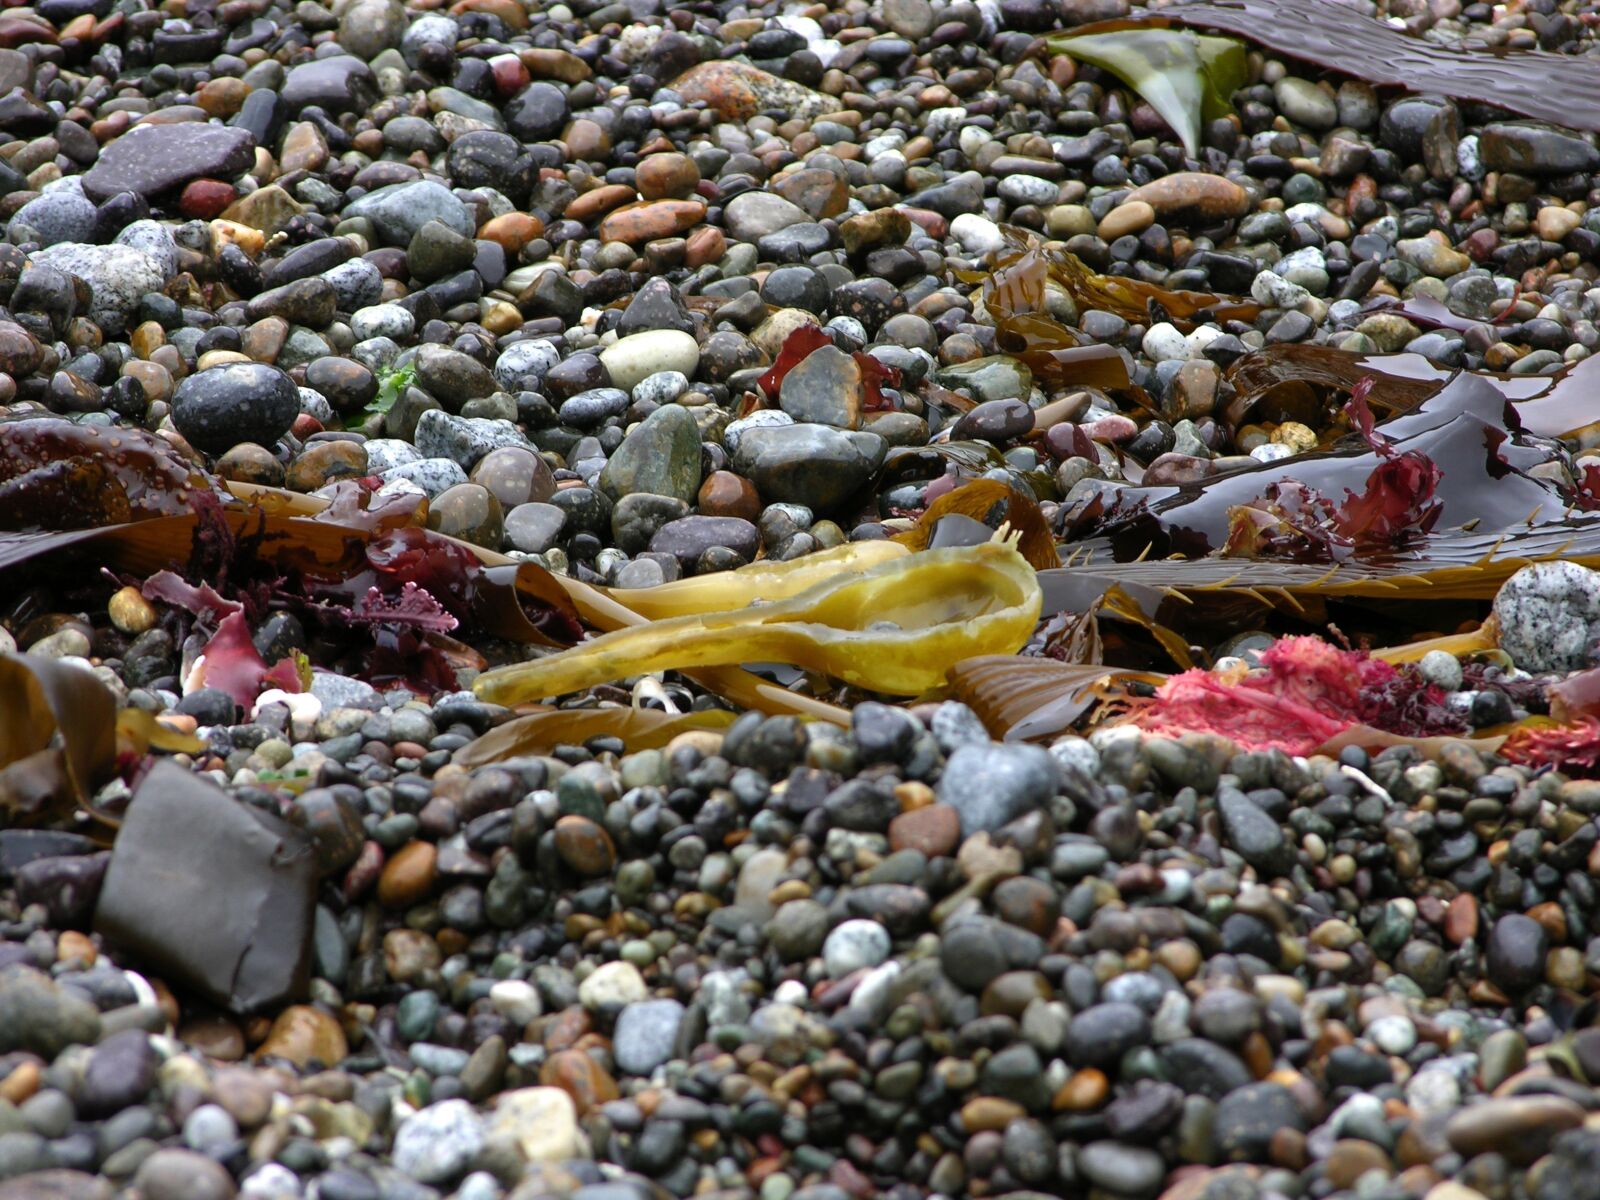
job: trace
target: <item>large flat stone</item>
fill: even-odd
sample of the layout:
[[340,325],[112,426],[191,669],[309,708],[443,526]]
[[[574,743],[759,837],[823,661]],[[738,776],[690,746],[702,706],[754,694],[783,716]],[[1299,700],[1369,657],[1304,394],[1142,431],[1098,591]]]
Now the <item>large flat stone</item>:
[[253,134],[244,129],[186,121],[178,124],[137,126],[105,147],[95,165],[81,177],[85,193],[97,203],[128,190],[153,199],[200,178],[226,179],[240,174],[252,167],[256,145]]

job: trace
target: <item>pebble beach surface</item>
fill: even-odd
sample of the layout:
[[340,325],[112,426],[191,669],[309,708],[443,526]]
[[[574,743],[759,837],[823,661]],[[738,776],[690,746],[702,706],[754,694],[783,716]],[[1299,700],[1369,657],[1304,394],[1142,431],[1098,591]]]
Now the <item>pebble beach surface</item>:
[[[182,767],[308,833],[317,857],[307,982],[296,1001],[242,1013],[168,985],[157,965],[95,929],[102,896],[160,892],[160,877],[117,879],[117,854],[70,828],[0,829],[0,1200],[571,1200],[1090,1197],[1100,1200],[1597,1200],[1599,1193],[1600,782],[1511,764],[1469,744],[1304,757],[1110,728],[1040,746],[995,741],[965,704],[855,702],[848,727],[755,713],[630,754],[616,737],[467,769],[454,757],[514,714],[473,694],[474,667],[429,698],[317,667],[309,692],[242,708],[224,689],[184,686],[194,649],[135,587],[91,612],[0,589],[0,650],[89,663],[120,702],[201,739]],[[893,535],[955,482],[943,468],[885,471],[894,456],[951,437],[991,448],[984,472],[1029,483],[1056,529],[1083,487],[1203,480],[1244,455],[1271,462],[1314,449],[1319,434],[1296,420],[1229,425],[1227,367],[1260,348],[1301,343],[1532,377],[1581,363],[1600,345],[1600,154],[1593,137],[1251,51],[1248,82],[1191,154],[1149,105],[1106,73],[1041,49],[1041,35],[1139,12],[1123,0],[842,0],[829,4],[336,0],[42,0],[0,12],[0,418],[153,430],[225,480],[312,494],[346,479],[429,498],[429,528],[586,582],[633,589]],[[1255,320],[1134,323],[1048,287],[1049,316],[1122,357],[1147,408],[1092,387],[1048,388],[1005,354],[973,281],[1009,247],[1005,225],[1058,245],[1100,274],[1253,301]],[[1398,0],[1351,9],[1442,43],[1593,53],[1594,5]],[[1501,598],[1507,662],[1542,676],[1593,667],[1600,584],[1577,568]],[[1527,715],[1439,651],[1420,668],[1477,730]],[[231,913],[242,890],[178,823],[155,839]],[[830,340],[786,373],[772,405],[745,404],[794,331],[811,323]],[[268,662],[316,645],[281,614],[247,631]],[[1546,478],[1581,479],[1597,439],[1549,439]],[[26,490],[0,462],[0,516],[27,515]],[[653,691],[684,710],[715,702],[671,676]],[[1419,322],[1374,300],[1439,305],[1451,319]],[[1028,437],[1047,403],[1064,436]],[[248,940],[279,941],[268,909]]]

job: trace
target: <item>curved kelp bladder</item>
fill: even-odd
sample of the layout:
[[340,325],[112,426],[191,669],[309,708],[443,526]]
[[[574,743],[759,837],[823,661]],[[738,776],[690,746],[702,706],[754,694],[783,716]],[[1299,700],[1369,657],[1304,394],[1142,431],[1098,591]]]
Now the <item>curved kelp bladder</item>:
[[1015,654],[1032,634],[1040,612],[1041,595],[1035,572],[1009,541],[995,541],[977,546],[931,551],[886,561],[862,573],[841,575],[787,600],[739,611],[671,619],[609,634],[568,651],[483,674],[473,685],[481,699],[506,705],[567,694],[620,678],[657,671],[756,662],[782,662],[888,694],[916,695],[943,684],[951,665],[976,654]]

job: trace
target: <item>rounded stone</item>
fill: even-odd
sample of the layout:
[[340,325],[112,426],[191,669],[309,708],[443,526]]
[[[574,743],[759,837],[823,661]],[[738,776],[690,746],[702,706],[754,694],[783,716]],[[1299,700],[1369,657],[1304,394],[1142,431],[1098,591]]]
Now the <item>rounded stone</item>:
[[172,399],[172,419],[179,432],[197,449],[217,456],[243,442],[270,445],[288,431],[300,409],[299,389],[288,375],[275,367],[259,363],[232,363],[203,370],[181,381]]

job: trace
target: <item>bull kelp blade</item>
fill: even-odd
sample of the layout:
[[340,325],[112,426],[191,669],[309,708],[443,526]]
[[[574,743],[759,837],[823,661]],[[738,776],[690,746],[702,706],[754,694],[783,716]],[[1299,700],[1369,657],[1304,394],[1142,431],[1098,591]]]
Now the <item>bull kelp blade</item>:
[[736,611],[667,619],[611,633],[562,653],[488,672],[473,683],[479,697],[494,703],[514,704],[576,692],[601,683],[656,671],[757,662],[784,662],[864,688],[900,695],[916,695],[943,684],[950,666],[979,654],[1015,654],[1033,632],[1043,600],[1035,571],[1009,541],[931,551],[894,558],[860,573],[837,576],[789,599]]

